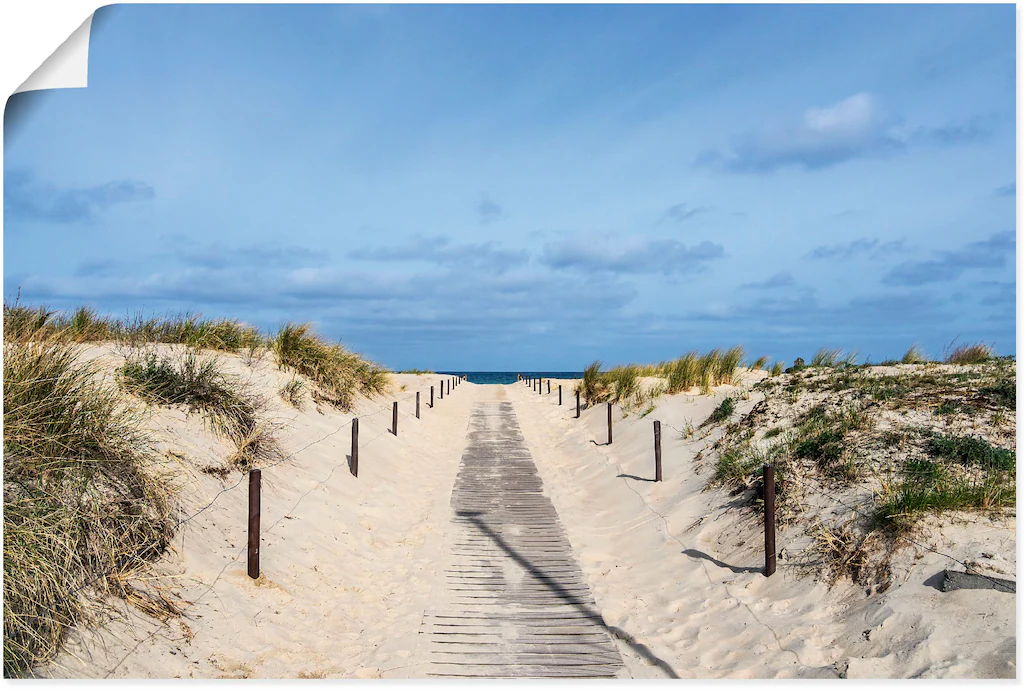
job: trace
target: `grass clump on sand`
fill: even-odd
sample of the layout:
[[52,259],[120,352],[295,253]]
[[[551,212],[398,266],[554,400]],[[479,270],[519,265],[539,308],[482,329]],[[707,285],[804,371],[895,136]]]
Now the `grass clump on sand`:
[[281,327],[271,344],[272,349],[280,367],[289,369],[304,376],[320,389],[314,396],[347,411],[352,407],[356,394],[371,396],[384,393],[390,389],[390,377],[388,371],[347,350],[339,343],[328,343],[312,331],[311,325],[290,323]]
[[[643,365],[629,364],[602,371],[600,361],[593,362],[585,369],[582,381],[578,384],[577,389],[588,405],[609,401],[623,405],[642,407],[664,393],[674,394],[699,386],[703,394],[710,394],[715,386],[735,383],[736,374],[744,355],[744,349],[740,346],[735,346],[725,351],[714,349],[702,355],[691,351],[672,361]],[[652,377],[664,380],[662,384],[652,386],[641,381],[642,377]],[[764,366],[767,358],[762,358],[753,364]]]
[[953,472],[948,465],[918,461],[905,469],[906,476],[890,488],[881,504],[877,507],[874,517],[876,524],[892,530],[903,531],[912,528],[917,516],[928,512],[975,509],[983,510],[1016,505],[1014,472],[1002,470],[984,473],[979,476]]
[[829,348],[823,347],[818,350],[813,357],[809,367],[827,367],[831,368],[855,366],[858,354],[856,351],[844,351],[838,348]]
[[921,364],[929,361],[928,357],[918,345],[919,344],[913,344],[904,354],[901,360],[901,364]]
[[230,463],[242,470],[250,468],[255,460],[277,457],[277,446],[269,427],[260,417],[266,403],[238,379],[225,373],[219,360],[215,357],[202,356],[193,348],[180,353],[161,356],[153,352],[141,352],[129,357],[118,371],[119,381],[125,389],[148,402],[163,405],[187,405],[191,410],[200,411],[210,421],[215,432],[231,440],[238,448]]
[[117,389],[99,378],[96,366],[79,360],[72,342],[51,329],[33,331],[29,322],[16,318],[5,324],[4,343],[4,677],[21,676],[54,656],[68,628],[88,619],[95,592],[114,594],[139,603],[139,592],[124,582],[127,575],[161,553],[170,540],[172,498],[166,484],[154,471],[155,456],[142,424],[142,416]]
[[727,397],[716,407],[702,426],[702,427],[711,424],[717,424],[729,419],[732,415],[735,409],[735,400],[731,397]]
[[278,395],[287,403],[298,410],[302,410],[304,401],[303,396],[305,388],[304,380],[294,377],[279,388]]
[[962,345],[955,348],[946,356],[946,363],[951,364],[980,364],[988,362],[994,358],[994,352],[989,346],[981,343],[970,345]]

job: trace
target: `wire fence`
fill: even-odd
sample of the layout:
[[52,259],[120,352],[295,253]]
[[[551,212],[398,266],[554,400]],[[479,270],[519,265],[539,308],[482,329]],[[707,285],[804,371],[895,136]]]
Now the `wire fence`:
[[[791,480],[809,490],[817,493],[825,497],[837,505],[853,512],[870,524],[875,521],[875,517],[829,491],[825,487],[822,483],[816,483],[816,487],[811,487],[795,476],[787,476],[787,480]],[[950,560],[964,567],[966,571],[986,580],[999,588],[1005,587],[993,578],[979,572],[962,560],[922,542],[907,534],[901,534],[899,538],[921,549]],[[926,470],[901,469],[898,474],[906,478],[915,477],[930,479],[935,477],[934,472]],[[684,439],[688,439],[697,430],[691,423],[682,429],[663,421],[659,421],[661,425],[677,432]],[[635,491],[627,482],[627,487],[634,491],[648,509],[667,522],[667,518],[653,508],[640,493]],[[697,516],[684,516],[676,518],[693,518],[702,520],[717,513],[717,511],[713,511]],[[674,540],[679,541],[674,535],[668,533]],[[630,478],[624,476],[624,481]],[[666,532],[668,527],[666,522]]]
[[[367,414],[356,416],[340,425],[332,431],[304,444],[290,453],[258,467],[261,471],[271,469],[288,461],[304,451],[333,437],[345,429],[351,427],[352,419],[368,420],[386,411],[393,410],[394,401],[375,409]],[[225,495],[240,487],[248,478],[248,474],[243,472],[233,484],[222,488],[204,505],[190,514],[179,519],[170,526],[168,532],[172,534],[193,521],[210,509]],[[70,599],[86,589],[124,569],[126,565],[119,565],[91,577],[68,592],[66,597]],[[333,466],[328,476],[302,495],[290,509],[264,532],[267,533],[275,527],[300,504],[303,499],[315,490],[327,483],[339,468],[350,463],[346,456],[343,461]],[[382,437],[394,434],[390,428],[384,428],[377,434],[364,442],[360,442],[360,449],[365,449]],[[136,551],[139,555],[150,554],[152,549],[159,549],[163,541],[155,541]],[[400,403],[413,399],[416,391],[396,401]],[[49,615],[57,612],[56,608],[41,606]],[[143,563],[147,562],[142,556],[135,556],[135,561]],[[39,618],[41,614],[36,614],[34,618]],[[407,413],[406,417],[415,417]]]

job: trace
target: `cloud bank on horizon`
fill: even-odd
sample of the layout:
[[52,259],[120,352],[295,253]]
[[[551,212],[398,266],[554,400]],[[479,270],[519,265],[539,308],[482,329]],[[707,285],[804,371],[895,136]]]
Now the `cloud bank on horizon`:
[[261,6],[144,5],[102,7],[90,49],[90,87],[14,96],[7,109],[27,112],[4,136],[4,296],[66,309],[85,302],[112,313],[196,311],[272,328],[285,321],[313,321],[321,331],[395,368],[579,370],[589,361],[658,361],[692,349],[743,343],[752,354],[790,360],[826,345],[854,349],[875,360],[899,356],[914,341],[936,356],[954,339],[990,342],[1000,353],[1016,353],[1015,15],[1013,5],[709,6]]

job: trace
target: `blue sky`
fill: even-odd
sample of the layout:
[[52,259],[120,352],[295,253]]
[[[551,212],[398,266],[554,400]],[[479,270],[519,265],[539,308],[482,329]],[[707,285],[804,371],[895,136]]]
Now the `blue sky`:
[[986,341],[1002,353],[1015,353],[1015,9],[1013,5],[299,6],[145,6],[103,7],[92,24],[88,88],[20,94],[7,103],[4,155],[4,295],[60,309],[87,302],[106,312],[191,310],[273,328],[285,321],[313,321],[321,332],[393,368],[578,370],[597,357],[608,363],[668,360],[689,349],[744,344],[751,353],[790,361],[826,345],[857,350],[874,361],[899,356],[914,341],[936,356],[951,342]]

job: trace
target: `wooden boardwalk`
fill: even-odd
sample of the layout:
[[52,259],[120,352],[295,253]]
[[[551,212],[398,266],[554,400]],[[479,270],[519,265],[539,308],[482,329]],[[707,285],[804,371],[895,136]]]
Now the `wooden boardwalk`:
[[425,615],[423,633],[430,638],[430,676],[461,677],[616,677],[623,668],[621,657],[593,600],[552,503],[542,492],[542,483],[521,432],[511,402],[477,403],[471,414],[467,444],[451,499],[454,511],[449,565],[446,571],[447,601]]

